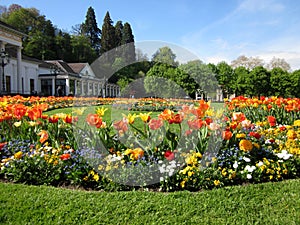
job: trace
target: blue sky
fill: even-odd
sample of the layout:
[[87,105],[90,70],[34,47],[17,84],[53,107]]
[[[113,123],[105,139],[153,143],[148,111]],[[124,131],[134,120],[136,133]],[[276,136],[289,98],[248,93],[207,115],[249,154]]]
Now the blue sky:
[[8,6],[13,3],[19,4],[24,7],[35,7],[59,28],[70,31],[72,26],[84,22],[86,13],[89,6],[94,8],[99,27],[101,28],[106,11],[110,12],[111,17],[114,22],[120,20],[131,23],[136,42],[154,40],[172,43],[187,49],[197,55],[202,61],[216,63],[224,60],[229,63],[241,55],[256,57],[257,56],[268,62],[273,56],[284,59],[295,69],[300,69],[300,1],[294,0],[203,0],[150,0],[146,1],[138,0],[72,0],[53,0],[49,1],[33,0],[1,0],[0,5]]

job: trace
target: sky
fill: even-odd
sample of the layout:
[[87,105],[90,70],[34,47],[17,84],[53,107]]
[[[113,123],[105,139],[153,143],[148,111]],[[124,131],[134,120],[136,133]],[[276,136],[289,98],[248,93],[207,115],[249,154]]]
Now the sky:
[[[108,10],[115,25],[118,20],[131,25],[136,42],[153,41],[159,41],[173,44],[194,54],[205,63],[217,63],[223,61],[229,63],[242,55],[249,57],[259,57],[267,63],[274,57],[285,59],[291,66],[292,70],[300,69],[300,1],[296,0],[184,0],[150,0],[146,1],[138,0],[71,0],[54,0],[48,1],[44,0],[0,0],[0,5],[8,6],[13,3],[18,4],[26,8],[32,7],[36,8],[58,28],[67,31],[72,31],[72,26],[84,22],[87,10],[90,6],[94,8],[98,25],[101,30],[105,14]],[[180,58],[180,54],[176,56]]]

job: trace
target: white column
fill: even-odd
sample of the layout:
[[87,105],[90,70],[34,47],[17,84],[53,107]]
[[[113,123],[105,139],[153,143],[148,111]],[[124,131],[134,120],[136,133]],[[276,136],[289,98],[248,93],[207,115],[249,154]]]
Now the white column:
[[66,87],[65,94],[66,96],[69,95],[70,89],[70,85],[69,78],[66,78]]
[[84,93],[84,81],[81,81],[81,91],[80,95],[83,95]]
[[5,46],[7,43],[3,41],[1,41],[1,50],[0,48],[1,51],[5,51]]
[[74,83],[74,91],[73,95],[76,96],[77,94],[77,80],[75,78]]
[[101,86],[102,97],[105,97],[105,88],[104,90],[105,84],[103,82]]
[[55,82],[55,78],[53,78],[52,81],[52,95],[55,96],[56,95]]
[[21,54],[22,47],[18,47],[17,50],[17,93],[20,93],[21,87],[21,68],[22,56],[22,52]]

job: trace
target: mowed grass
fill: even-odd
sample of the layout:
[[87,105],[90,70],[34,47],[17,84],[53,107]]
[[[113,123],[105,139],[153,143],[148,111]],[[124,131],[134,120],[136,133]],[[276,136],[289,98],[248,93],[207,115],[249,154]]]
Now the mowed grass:
[[[97,109],[101,108],[105,108],[108,110],[104,112],[103,121],[109,122],[108,123],[117,121],[122,119],[123,115],[134,114],[134,113],[138,115],[141,113],[148,113],[150,112],[142,111],[132,111],[118,108],[111,105],[103,105],[101,106],[96,106],[80,107],[76,107],[64,108],[52,110],[45,112],[45,114],[50,115],[58,114],[60,113],[71,114],[75,114],[76,116],[76,111],[80,109],[85,108],[83,114],[79,116],[79,124],[82,124],[85,120],[88,114],[91,113],[96,113]],[[157,117],[160,112],[151,112],[150,116],[154,118],[155,117]],[[137,120],[137,124],[138,126],[142,126],[142,122],[141,120]]]
[[[77,107],[64,108],[52,110],[45,112],[45,114],[50,115],[61,113],[70,114],[77,112],[75,111],[81,108],[85,108],[83,115],[81,115],[79,119],[81,120],[85,120],[86,116],[90,113],[96,113],[97,108],[107,108],[107,110],[104,115],[103,120],[109,122],[119,120],[124,117],[122,116],[125,115],[132,114],[136,113],[137,115],[141,113],[150,113],[146,111],[132,111],[118,108],[111,105],[105,105],[101,106],[97,106]],[[211,103],[211,108],[212,108],[217,111],[219,110],[223,110],[224,108],[224,103]],[[151,112],[150,116],[152,117],[150,118],[155,118],[162,112]],[[136,123],[142,123],[140,122],[142,121],[138,122]]]
[[20,184],[0,183],[0,224],[7,224],[120,224],[241,224],[300,224],[300,196],[299,192],[300,180],[290,180],[284,182],[230,187],[194,193],[184,191],[184,192],[165,193],[140,191],[124,192],[92,192],[41,186],[28,186]]

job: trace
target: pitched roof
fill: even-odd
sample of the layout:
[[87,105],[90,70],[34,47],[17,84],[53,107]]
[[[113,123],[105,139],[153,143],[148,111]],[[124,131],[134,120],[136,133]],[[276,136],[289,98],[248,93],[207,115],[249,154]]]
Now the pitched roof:
[[69,66],[74,72],[79,73],[83,70],[86,65],[88,65],[88,63],[68,63]]
[[72,68],[65,62],[61,60],[48,60],[50,61],[45,61],[45,62],[54,64],[59,67],[60,70],[65,73],[72,74],[76,74],[76,72],[72,70]]

